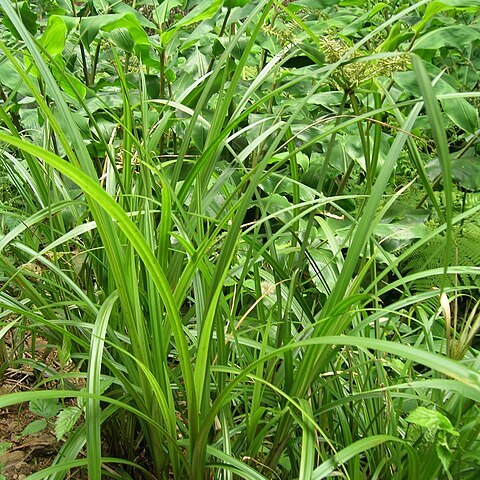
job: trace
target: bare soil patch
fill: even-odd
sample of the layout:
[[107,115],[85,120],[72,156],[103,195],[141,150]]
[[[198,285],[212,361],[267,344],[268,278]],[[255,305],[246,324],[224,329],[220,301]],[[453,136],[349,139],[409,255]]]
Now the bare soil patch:
[[[9,480],[20,480],[50,465],[61,445],[56,439],[52,428],[47,427],[43,430],[37,433],[26,435],[22,435],[23,430],[34,421],[41,419],[28,410],[28,404],[24,403],[11,406],[0,410],[0,445],[4,451],[0,456],[0,475]],[[9,369],[0,385],[0,395],[29,390],[30,373]],[[32,390],[32,400],[35,394]]]

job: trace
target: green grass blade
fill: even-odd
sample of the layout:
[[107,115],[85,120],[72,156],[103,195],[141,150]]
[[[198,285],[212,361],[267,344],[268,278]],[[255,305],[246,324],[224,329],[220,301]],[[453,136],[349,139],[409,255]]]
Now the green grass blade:
[[[446,252],[451,251],[451,247],[453,240],[452,223],[453,213],[453,202],[452,173],[450,156],[445,128],[442,115],[438,101],[435,96],[431,83],[422,61],[417,55],[412,54],[412,62],[419,87],[422,94],[425,107],[430,124],[433,138],[435,143],[442,172],[445,202],[446,236]],[[447,270],[451,259],[446,254],[444,266],[445,271],[444,276],[444,287],[447,280]]]
[[102,209],[118,222],[118,227],[122,230],[142,259],[160,293],[169,315],[179,355],[187,393],[189,398],[189,404],[193,417],[191,422],[196,422],[196,414],[195,399],[192,370],[186,340],[184,336],[183,329],[178,310],[165,275],[157,260],[141,233],[123,209],[101,188],[99,184],[90,178],[81,171],[52,153],[29,143],[12,137],[0,131],[0,139],[43,160],[70,178],[95,200]]
[[315,469],[312,476],[311,475],[312,480],[321,480],[331,475],[339,465],[342,465],[352,458],[368,450],[386,442],[402,442],[404,441],[389,435],[379,435],[375,436],[359,440],[353,444],[341,450],[334,456]]
[[300,402],[303,408],[302,411],[302,433],[301,454],[299,476],[299,480],[311,480],[314,473],[315,451],[315,433],[311,422],[306,417],[305,411],[307,412],[309,417],[313,417],[313,413],[310,405],[307,400],[301,398]]
[[[103,353],[105,341],[105,335],[112,310],[118,298],[117,292],[113,292],[106,300],[100,309],[93,329],[90,349],[87,382],[87,389],[90,394],[95,395],[100,395],[101,391],[100,380]],[[88,474],[90,478],[101,478],[101,446],[100,401],[94,398],[88,398],[86,405],[87,444]]]

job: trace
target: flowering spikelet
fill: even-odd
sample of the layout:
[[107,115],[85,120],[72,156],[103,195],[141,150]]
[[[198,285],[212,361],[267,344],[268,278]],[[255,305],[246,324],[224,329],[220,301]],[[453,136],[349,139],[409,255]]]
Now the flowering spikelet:
[[[336,85],[342,84],[352,88],[368,82],[379,76],[391,76],[393,72],[408,70],[409,63],[406,55],[401,54],[395,56],[364,61],[359,61],[341,65],[333,75],[333,79]],[[351,46],[343,39],[332,33],[331,33],[320,38],[320,42],[325,59],[329,63],[334,63],[338,61],[350,50]],[[370,55],[372,53],[362,50],[357,50],[351,54],[351,58],[359,58]]]

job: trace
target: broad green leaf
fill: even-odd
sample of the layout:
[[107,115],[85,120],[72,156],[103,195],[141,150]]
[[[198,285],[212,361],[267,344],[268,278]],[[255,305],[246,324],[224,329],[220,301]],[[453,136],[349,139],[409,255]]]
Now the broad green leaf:
[[248,4],[248,3],[252,1],[253,0],[224,0],[224,6],[228,8],[242,7]]
[[152,14],[153,18],[157,25],[161,25],[165,23],[169,18],[171,9],[182,5],[182,0],[164,0],[160,5],[156,7]]
[[442,3],[449,6],[457,8],[466,8],[471,7],[474,9],[480,9],[480,0],[442,0]]
[[85,99],[87,90],[83,82],[74,75],[68,71],[68,70],[65,66],[65,62],[62,56],[58,55],[55,60],[56,65],[52,67],[52,72],[59,85],[63,91],[69,95],[74,99],[80,98]]
[[[462,98],[462,94],[457,92],[453,86],[454,80],[446,75],[443,75],[437,82],[433,88],[436,95],[445,94],[454,94],[458,96],[450,96],[447,98],[439,99],[443,110],[452,122],[463,130],[469,133],[475,133],[478,127],[478,110],[464,98]],[[416,82],[414,72],[399,72],[393,75],[394,80],[401,88],[415,96],[420,96],[420,90]],[[435,68],[430,68],[430,78],[436,70]]]
[[[451,161],[451,165],[453,180],[463,189],[474,192],[480,191],[480,157],[463,157],[458,159],[452,158]],[[441,168],[438,157],[427,164],[426,169],[429,176],[432,181],[438,177],[441,173]]]
[[102,394],[112,385],[115,380],[114,378],[110,377],[101,377],[100,380],[99,389],[99,393]]
[[480,8],[480,2],[477,0],[442,0],[431,2],[427,7],[420,22],[412,28],[417,33],[421,32],[427,24],[437,13],[452,10],[467,10],[471,9],[474,10]]
[[413,46],[413,50],[437,50],[444,47],[448,47],[460,49],[464,48],[479,38],[479,31],[471,27],[464,25],[456,25],[437,29],[427,33],[418,40]]
[[405,420],[410,423],[413,423],[419,426],[429,429],[436,429],[445,431],[455,436],[459,436],[459,433],[456,431],[448,418],[437,410],[429,409],[425,407],[418,407],[412,412],[411,412]]
[[392,26],[387,37],[383,43],[379,47],[379,52],[386,52],[395,51],[401,43],[413,36],[412,33],[404,30],[401,23],[397,23]]
[[116,1],[111,2],[111,11],[117,14],[132,14],[136,17],[139,22],[143,27],[148,28],[155,29],[156,25],[149,20],[143,15],[139,12],[139,8],[134,8],[127,3],[135,3],[133,2],[126,2],[120,1],[114,0]]
[[[102,394],[111,386],[114,380],[113,378],[109,377],[101,377],[100,380],[100,388],[99,393]],[[78,397],[77,400],[77,404],[80,409],[84,409],[85,407],[85,398],[83,397]],[[82,391],[86,391],[86,390],[85,386],[82,390]]]
[[110,32],[105,34],[106,37],[112,41],[112,43],[116,45],[123,50],[130,53],[134,51],[135,42],[127,29],[122,27],[123,28],[118,28]]
[[[18,2],[16,5],[16,9],[19,14],[24,25],[27,30],[33,35],[37,32],[38,27],[37,20],[37,15],[32,11],[30,7],[29,2],[23,1],[25,2]],[[5,17],[1,19],[3,23],[8,29],[17,39],[21,38],[17,30],[8,16],[3,16]]]
[[29,401],[29,408],[31,412],[44,418],[48,419],[56,415],[60,411],[61,407],[58,403],[56,399],[38,399]]
[[39,420],[35,420],[30,423],[24,428],[22,432],[22,436],[25,436],[35,434],[43,430],[47,425],[47,424],[46,420],[42,419],[37,419]]
[[416,25],[412,27],[413,31],[417,33],[421,32],[433,16],[442,11],[451,9],[451,7],[440,1],[434,1],[428,5],[426,9],[420,22],[416,24]]
[[197,148],[201,151],[203,150],[208,133],[207,129],[204,125],[200,124],[196,124],[192,132],[192,139]]
[[308,57],[312,59],[315,63],[319,65],[323,65],[325,61],[323,53],[317,48],[306,43],[301,43],[299,46],[300,49],[306,53]]
[[[68,33],[69,33],[77,28],[79,24],[81,19],[79,17],[75,17],[64,15],[58,15],[58,17],[62,20],[67,28]],[[52,15],[50,18],[57,16],[57,15]]]
[[139,45],[150,45],[150,41],[144,29],[140,24],[137,18],[133,14],[129,13],[121,16],[120,18],[114,19],[101,27],[101,30],[108,32],[110,32],[113,30],[121,28],[128,30],[134,42]]
[[45,32],[40,39],[40,43],[48,55],[53,56],[62,53],[65,46],[67,31],[67,27],[61,16],[54,15],[49,18]]
[[71,406],[63,409],[58,413],[55,423],[55,433],[57,440],[60,440],[70,431],[81,416],[84,410],[76,406]]
[[372,9],[368,10],[356,20],[343,28],[339,33],[341,35],[346,35],[344,36],[350,35],[359,31],[363,27],[366,22],[380,11],[384,9],[388,5],[382,2],[381,2],[374,5]]
[[149,45],[150,42],[146,33],[136,17],[131,13],[125,14],[108,14],[91,17],[83,18],[80,24],[80,37],[85,46],[89,47],[101,30],[103,31],[110,32],[115,29],[122,28],[127,29],[135,43],[141,45]]
[[1,81],[3,86],[7,86],[11,90],[15,90],[22,95],[26,97],[30,96],[30,92],[28,88],[22,80],[20,76],[10,62],[0,62],[0,75]]
[[[440,100],[444,112],[456,125],[466,132],[474,134],[477,130],[479,125],[478,118],[478,109],[476,108],[464,98],[449,98]],[[453,87],[451,87],[453,94],[454,90]]]
[[379,223],[373,232],[384,240],[408,240],[416,238],[420,238],[427,234],[428,230],[425,224],[413,224],[391,223]]
[[58,353],[61,366],[62,364],[62,369],[71,359],[71,341],[70,337],[64,336],[62,341],[62,345],[60,347],[59,345]]
[[224,0],[212,0],[206,1],[199,2],[197,6],[191,10],[188,14],[179,21],[175,23],[175,25],[161,35],[161,41],[163,45],[167,45],[175,32],[181,28],[213,17],[222,6]]

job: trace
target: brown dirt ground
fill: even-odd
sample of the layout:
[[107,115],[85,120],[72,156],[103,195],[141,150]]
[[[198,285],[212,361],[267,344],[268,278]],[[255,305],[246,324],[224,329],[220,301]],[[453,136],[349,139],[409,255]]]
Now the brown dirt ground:
[[[28,411],[28,404],[19,404],[0,410],[0,444],[5,443],[11,444],[7,451],[0,458],[0,473],[8,480],[20,480],[50,465],[61,445],[56,439],[52,429],[49,425],[42,431],[32,435],[22,436],[21,434],[25,427],[33,421],[41,418]],[[0,386],[0,395],[21,391],[29,390],[29,373],[12,370],[8,370]],[[32,400],[34,397],[34,392],[32,392]]]
[[[62,444],[55,437],[53,422],[49,423],[46,428],[38,433],[22,436],[22,432],[31,422],[42,418],[30,412],[27,402],[0,409],[0,446],[5,443],[11,444],[4,454],[0,449],[0,479],[13,480],[20,480],[49,466],[53,461]],[[0,395],[18,392],[31,392],[31,399],[35,398],[35,386],[37,380],[30,366],[19,368],[8,368],[0,381]],[[46,342],[42,338],[37,338],[35,344],[35,359],[40,359],[54,371],[59,371],[60,367],[56,352],[45,349]],[[14,356],[12,352],[13,339],[9,331],[6,340],[8,355]],[[72,471],[70,478],[82,478]],[[31,342],[27,338],[26,347],[31,348]],[[55,385],[50,384],[44,388],[55,388]],[[24,352],[25,357],[30,357],[29,353]],[[81,388],[80,383],[76,388]]]

